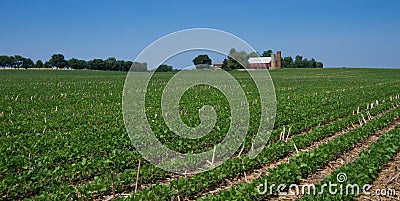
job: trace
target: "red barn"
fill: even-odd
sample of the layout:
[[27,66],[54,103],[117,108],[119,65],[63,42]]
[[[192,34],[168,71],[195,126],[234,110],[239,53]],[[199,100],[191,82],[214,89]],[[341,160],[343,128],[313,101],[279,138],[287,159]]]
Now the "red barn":
[[269,69],[271,66],[271,57],[252,57],[248,59],[248,69]]
[[280,69],[281,67],[281,51],[277,51],[277,53],[275,54],[271,54],[271,57],[250,57],[248,60],[247,70],[248,69]]

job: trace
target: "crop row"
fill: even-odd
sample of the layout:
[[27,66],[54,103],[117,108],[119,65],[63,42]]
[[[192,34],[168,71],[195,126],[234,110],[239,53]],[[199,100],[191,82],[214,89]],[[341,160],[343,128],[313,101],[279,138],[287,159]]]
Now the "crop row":
[[[294,151],[294,143],[300,148],[307,147],[315,141],[324,138],[333,134],[337,131],[345,128],[358,120],[361,116],[355,115],[345,119],[328,124],[314,129],[306,135],[294,136],[292,141],[269,144],[254,161],[245,156],[235,158],[210,171],[197,174],[189,178],[182,178],[175,180],[171,180],[170,185],[157,185],[147,188],[139,193],[134,197],[137,199],[158,199],[162,200],[166,199],[175,193],[177,193],[183,197],[187,197],[208,188],[215,186],[224,179],[233,178],[239,175],[243,175],[243,172],[248,172],[261,167],[266,164],[277,160],[285,156]],[[376,107],[371,110],[371,114],[376,114],[388,107],[388,105],[385,107]]]
[[257,191],[257,187],[261,184],[264,184],[266,180],[271,187],[273,192],[278,192],[279,185],[284,185],[288,186],[295,183],[299,182],[300,179],[309,174],[318,170],[343,152],[350,150],[355,143],[366,138],[373,133],[387,126],[396,119],[399,118],[400,108],[396,108],[396,109],[368,122],[358,129],[352,130],[345,134],[341,135],[329,142],[321,145],[316,149],[305,152],[301,152],[291,159],[290,162],[282,164],[273,169],[270,174],[261,177],[252,181],[252,183],[241,184],[227,190],[221,191],[216,195],[212,195],[205,198],[208,200],[234,200],[245,194],[250,199],[257,199],[270,196],[270,194],[261,194]]
[[[292,127],[293,133],[313,127],[321,123],[326,122],[345,117],[353,110],[360,108],[366,108],[366,105],[377,100],[380,104],[383,97],[388,97],[397,92],[396,86],[400,86],[398,82],[394,83],[387,82],[382,85],[371,85],[361,88],[354,88],[347,90],[328,93],[322,90],[317,90],[313,89],[317,95],[311,96],[305,96],[304,94],[309,87],[305,84],[303,89],[294,93],[284,93],[277,91],[277,115],[275,123],[275,129],[279,130],[272,133],[270,140],[275,140],[279,139],[279,134],[283,127]],[[179,137],[170,131],[166,132],[156,132],[157,137],[163,144],[172,149],[182,153],[191,152],[201,152],[212,149],[216,143],[221,141],[227,133],[229,121],[229,106],[221,94],[212,90],[205,90],[206,87],[198,87],[191,90],[193,93],[183,96],[182,109],[186,115],[182,115],[183,121],[193,126],[197,125],[201,122],[197,113],[199,107],[205,104],[211,105],[215,108],[221,122],[217,121],[216,128],[208,135],[200,139],[188,139]],[[259,98],[255,92],[256,88],[248,77],[242,77],[238,79],[247,95],[250,108],[250,122],[249,131],[245,143],[245,152],[251,148],[251,138],[255,135],[259,125],[260,113],[263,111],[259,107]],[[148,89],[150,93],[147,104],[153,109],[146,111],[151,120],[152,129],[156,131],[163,130],[161,131],[169,130],[162,118],[160,106],[161,100],[161,93],[168,80],[161,77],[154,86]],[[390,83],[394,88],[387,87]],[[290,96],[289,100],[284,98]],[[307,118],[306,122],[302,121]]]
[[[323,191],[318,194],[313,194],[305,196],[300,200],[349,200],[363,191],[368,189],[363,188],[366,184],[370,184],[375,180],[377,175],[385,163],[395,156],[398,151],[400,151],[400,128],[398,125],[396,128],[383,135],[377,142],[371,144],[368,150],[360,153],[360,157],[355,160],[354,162],[341,167],[329,175],[327,175],[321,183],[315,186],[316,189],[322,189],[322,185],[328,185],[328,183],[335,184],[341,188],[342,188],[342,194],[338,189],[336,193],[331,193],[327,190]],[[337,180],[337,174],[346,174],[346,180],[339,183]],[[345,186],[352,185],[351,189],[347,190]],[[358,189],[351,190],[355,185],[359,186]]]
[[[126,175],[134,174],[140,156],[129,146],[129,141],[119,140],[124,138],[114,138],[121,134],[126,135],[120,125],[113,121],[106,124],[97,123],[98,119],[89,112],[85,112],[87,119],[79,118],[71,119],[71,114],[78,113],[74,104],[82,99],[74,97],[80,93],[70,93],[67,99],[71,106],[59,106],[57,110],[47,114],[47,129],[43,134],[40,128],[44,121],[38,117],[38,122],[34,124],[39,132],[25,133],[20,130],[10,130],[6,132],[21,134],[5,138],[2,142],[5,148],[4,155],[18,155],[18,157],[3,157],[6,169],[2,170],[3,174],[7,175],[3,182],[10,188],[3,191],[12,196],[29,195],[35,192],[57,192],[50,189],[57,188],[65,188],[69,190],[79,184],[82,193],[90,194],[94,191],[99,194],[109,193],[110,189],[107,186],[109,179],[104,180],[104,175],[108,175],[111,170],[121,172]],[[147,183],[166,176],[166,172],[142,162],[141,181]],[[310,125],[317,125],[325,118],[326,114],[321,113],[315,118],[306,118],[299,122],[292,125],[292,135],[308,129]],[[103,97],[107,94],[103,88],[98,91],[84,94],[90,98],[97,97]],[[81,133],[73,132],[61,132],[75,125],[80,130],[94,129],[93,131]],[[105,145],[104,141],[110,142],[119,139],[115,144],[119,144],[129,149],[114,149],[115,145]],[[16,146],[6,146],[13,142],[24,141],[24,149],[20,149]],[[48,96],[50,103],[54,104],[56,99],[52,92]],[[343,114],[350,114],[351,108],[342,108]],[[101,110],[106,108],[93,105],[92,110]],[[83,150],[92,156],[79,155]],[[341,115],[336,111],[332,111],[328,115]],[[86,140],[82,141],[82,137],[90,139],[94,143],[90,143]],[[54,150],[55,147],[67,147],[67,150],[63,149]],[[107,119],[118,118],[114,115],[110,115]],[[275,131],[272,138],[276,137],[279,131]],[[125,186],[130,186],[129,182],[123,182]],[[68,122],[63,124],[61,129],[59,122]],[[51,120],[55,118],[59,120],[55,122]],[[22,95],[18,100],[23,100]],[[81,122],[78,126],[76,122]],[[94,148],[98,151],[93,152]],[[90,181],[90,184],[84,184]],[[305,113],[310,111],[302,111]]]
[[[265,149],[266,153],[256,159],[256,161],[252,161],[246,157],[235,158],[208,172],[197,174],[189,178],[180,178],[176,180],[171,180],[171,184],[167,185],[161,185],[161,190],[156,190],[159,186],[155,186],[147,188],[143,192],[139,192],[139,196],[143,194],[147,194],[151,196],[155,195],[159,196],[164,194],[167,196],[171,196],[167,192],[174,192],[170,189],[180,189],[178,194],[185,196],[193,195],[205,189],[216,185],[224,179],[231,178],[244,173],[242,172],[248,172],[265,164],[265,163],[273,161],[285,156],[294,150],[293,143],[296,143],[297,147],[302,148],[308,146],[313,142],[320,139],[333,134],[338,130],[344,129],[345,127],[350,126],[352,122],[356,122],[362,117],[359,115],[352,115],[352,116],[338,122],[333,122],[332,125],[327,125],[316,128],[314,132],[304,135],[298,136],[294,136],[293,141],[289,141],[289,143],[282,143],[284,142],[270,144]],[[134,183],[134,178],[130,172],[128,175],[122,173],[116,182],[117,188],[115,189],[121,192],[126,188],[126,184]],[[371,116],[391,107],[393,103],[387,103],[371,109]],[[241,163],[245,162],[248,161],[248,162],[243,169]],[[154,198],[146,197],[146,199],[160,199],[153,197]],[[184,186],[186,187],[183,189],[179,188]],[[120,183],[119,181],[124,181]]]
[[[111,193],[109,172],[114,171],[118,173],[116,183],[118,191],[131,190],[140,156],[130,142],[122,122],[120,102],[124,73],[80,72],[30,72],[25,75],[23,71],[2,77],[0,101],[0,178],[2,182],[0,192],[16,199],[49,194],[69,197],[82,196],[82,199],[106,195]],[[291,127],[291,136],[308,130],[318,125],[348,116],[358,107],[365,108],[366,103],[376,100],[382,102],[380,98],[395,94],[398,81],[390,79],[391,73],[380,78],[350,85],[347,91],[337,91],[338,88],[342,89],[344,85],[336,85],[331,79],[316,86],[297,78],[277,79],[277,87],[278,113],[276,127],[269,142],[276,141],[283,126]],[[146,184],[171,176],[166,172],[147,163],[142,159],[140,182]],[[243,83],[249,91],[249,104],[258,105],[257,98],[247,78],[243,77]],[[244,153],[249,150],[251,136],[255,134],[258,125],[254,124],[250,129]],[[215,144],[216,136],[224,133],[219,131],[204,146],[210,148]],[[190,110],[197,110],[189,107],[188,115],[181,118],[195,119]],[[259,111],[254,107],[252,120],[257,118]],[[294,90],[282,91],[283,87],[292,87]],[[163,77],[160,83],[154,84],[155,89],[164,82]],[[160,128],[159,121],[154,124],[155,129]],[[308,94],[311,87],[317,94]],[[173,140],[172,146],[183,139]],[[193,146],[189,151],[195,151],[197,147]],[[190,93],[187,101],[192,102]],[[214,99],[210,99],[210,103],[216,103]]]

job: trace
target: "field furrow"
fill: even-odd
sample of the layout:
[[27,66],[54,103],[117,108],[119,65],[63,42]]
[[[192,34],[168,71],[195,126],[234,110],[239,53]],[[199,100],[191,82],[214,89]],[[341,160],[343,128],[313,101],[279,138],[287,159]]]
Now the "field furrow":
[[252,198],[267,197],[271,197],[271,194],[268,194],[256,192],[258,186],[263,185],[266,180],[269,185],[276,184],[272,189],[272,192],[277,192],[277,188],[279,184],[290,185],[290,184],[299,182],[301,178],[314,172],[325,165],[330,161],[333,160],[342,153],[351,149],[353,145],[388,125],[399,116],[399,108],[396,108],[388,113],[365,124],[361,127],[344,134],[325,144],[319,146],[318,148],[305,153],[300,153],[290,160],[290,162],[286,164],[282,164],[272,170],[271,174],[266,175],[252,181],[252,183],[247,183],[238,185],[234,188],[229,188],[228,190],[220,191],[219,194],[206,197],[206,199],[216,200],[227,199],[234,199],[237,194],[248,194]]
[[[384,164],[389,162],[400,150],[400,127],[397,126],[383,135],[378,141],[371,144],[368,150],[361,152],[359,157],[353,162],[340,167],[340,168],[326,176],[322,182],[315,186],[316,189],[322,189],[318,194],[313,193],[309,193],[304,197],[299,200],[348,200],[360,195],[360,193],[372,193],[371,189],[373,188],[377,189],[377,186],[373,186],[371,185],[376,179]],[[331,185],[336,183],[335,191],[327,190],[323,191],[322,186]],[[382,188],[385,191],[385,195],[381,195],[377,198],[380,200],[387,200],[386,193],[388,189]],[[340,179],[339,175],[345,175]],[[395,195],[393,190],[391,196]]]
[[[222,190],[226,190],[239,184],[244,183],[251,183],[252,180],[260,178],[262,176],[269,175],[270,171],[283,163],[288,163],[292,157],[294,157],[299,153],[303,152],[307,152],[314,149],[317,149],[320,145],[325,144],[333,140],[339,136],[356,129],[363,125],[357,122],[351,125],[351,127],[338,131],[332,135],[326,137],[320,140],[314,142],[310,145],[306,147],[302,148],[298,148],[298,151],[292,152],[287,156],[285,158],[281,159],[274,163],[268,165],[259,169],[255,169],[251,172],[249,174],[245,174],[244,177],[238,177],[233,179],[225,180],[225,183],[221,185],[221,187],[215,190],[210,191],[204,194],[196,195],[203,197],[207,194],[215,194]],[[364,143],[374,140],[377,140],[379,135],[383,134],[382,130],[378,132],[371,136],[367,139],[357,143],[355,146],[355,148],[348,153],[347,152],[340,156],[337,160],[341,160],[342,157],[349,155],[355,151],[359,151],[363,150],[358,146],[368,147],[368,143]],[[379,117],[390,111],[386,110],[372,117],[363,123],[367,123],[372,120]],[[312,175],[320,175],[324,171],[320,170],[322,172],[317,172]],[[278,200],[283,198],[287,197],[283,196],[278,198]],[[330,161],[328,165],[329,167],[331,162],[335,163],[334,161]],[[392,125],[391,129],[395,128]]]
[[[352,149],[342,154],[335,159],[337,160],[330,161],[327,165],[316,172],[311,174],[306,178],[300,180],[299,186],[315,185],[323,181],[326,175],[328,175],[335,171],[342,166],[353,162],[359,158],[361,152],[368,150],[369,146],[373,143],[377,142],[381,136],[390,131],[396,128],[400,123],[400,119],[398,119],[383,129],[379,130],[373,134],[368,137],[368,138],[361,141],[354,145]],[[270,198],[269,200],[295,200],[302,196],[302,192],[298,193],[294,192],[282,192],[282,194],[275,197]],[[285,196],[284,193],[288,193]]]
[[396,200],[400,200],[400,149],[396,156],[386,164],[383,167],[382,171],[378,174],[376,179],[371,183],[371,188],[367,194],[362,192],[354,199],[358,201],[369,200],[380,200],[385,201]]

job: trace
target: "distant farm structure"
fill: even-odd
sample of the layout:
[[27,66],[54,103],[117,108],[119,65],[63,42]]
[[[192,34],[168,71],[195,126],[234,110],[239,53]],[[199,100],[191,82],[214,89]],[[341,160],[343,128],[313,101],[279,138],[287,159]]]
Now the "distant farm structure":
[[221,61],[219,62],[217,62],[213,63],[214,70],[222,70],[223,64],[223,62]]
[[[275,55],[274,53],[273,55],[272,50],[270,56],[250,56],[251,54],[246,54],[245,52],[238,52],[234,51],[235,54],[236,52],[238,58],[244,58],[242,57],[246,58],[240,62],[244,63],[245,62],[247,66],[247,69],[251,70],[262,69],[281,69],[282,67],[282,60],[281,51],[277,51]],[[224,69],[233,70],[233,69],[240,70],[244,70],[243,67],[238,67],[240,64],[231,57],[233,56],[229,56],[228,59],[225,59],[224,62],[221,61],[213,63],[213,69],[216,70],[220,70]],[[270,55],[268,54],[262,53],[264,54],[262,55]],[[229,61],[231,65],[230,67],[229,65]],[[223,63],[226,62],[226,64]]]
[[271,54],[271,56],[269,57],[250,57],[248,60],[247,70],[248,69],[280,69],[281,67],[281,51],[277,51],[277,53],[275,54]]

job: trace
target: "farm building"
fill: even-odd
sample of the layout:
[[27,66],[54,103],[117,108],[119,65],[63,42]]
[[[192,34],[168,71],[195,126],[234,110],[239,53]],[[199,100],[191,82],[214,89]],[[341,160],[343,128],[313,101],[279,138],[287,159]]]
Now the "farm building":
[[250,69],[263,69],[267,68],[267,69],[271,67],[271,57],[250,57],[248,60],[248,66],[246,66]]
[[214,70],[221,70],[222,68],[223,62],[221,61],[222,62],[217,62],[213,63]]
[[272,54],[271,57],[250,57],[248,60],[248,64],[247,69],[280,69],[281,67],[281,51],[277,51],[277,53],[276,54]]

